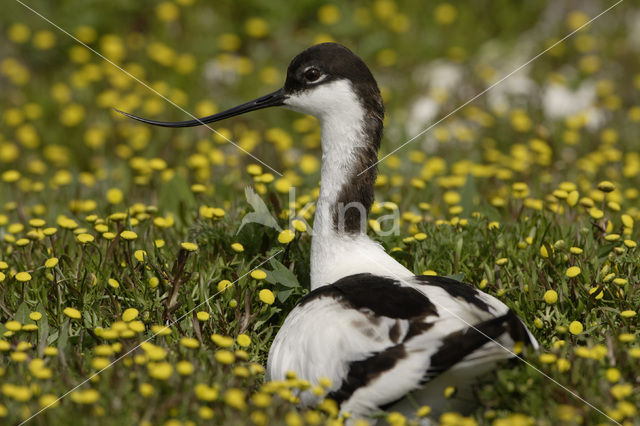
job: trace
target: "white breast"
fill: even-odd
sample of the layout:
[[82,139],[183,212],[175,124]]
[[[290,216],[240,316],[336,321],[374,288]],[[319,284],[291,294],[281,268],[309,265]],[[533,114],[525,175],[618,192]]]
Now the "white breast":
[[331,233],[331,234],[313,237],[311,249],[311,290],[332,283],[343,277],[359,273],[370,273],[375,275],[390,276],[397,278],[408,278],[413,276],[414,274],[386,253],[381,245],[365,235],[339,235]]

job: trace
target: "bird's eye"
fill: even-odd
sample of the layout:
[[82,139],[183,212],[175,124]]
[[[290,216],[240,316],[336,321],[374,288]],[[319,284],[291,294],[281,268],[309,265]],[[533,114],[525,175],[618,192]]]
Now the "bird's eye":
[[321,75],[320,71],[316,68],[308,68],[304,73],[304,78],[309,82],[313,82],[319,79]]

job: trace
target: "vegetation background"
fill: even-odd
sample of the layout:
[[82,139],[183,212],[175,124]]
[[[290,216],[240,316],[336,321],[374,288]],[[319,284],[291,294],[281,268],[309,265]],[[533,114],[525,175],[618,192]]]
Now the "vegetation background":
[[[276,109],[254,113],[207,128],[172,130],[148,127],[122,118],[112,107],[160,120],[188,120],[187,111],[201,117],[275,90],[282,84],[288,62],[299,51],[317,42],[337,41],[350,47],[369,64],[381,87],[388,113],[381,157],[416,135],[421,135],[382,162],[370,227],[372,236],[391,225],[377,218],[398,212],[401,234],[376,238],[399,260],[417,273],[445,275],[464,280],[501,299],[520,314],[542,344],[542,350],[497,371],[478,388],[480,407],[468,416],[450,412],[433,421],[448,425],[638,424],[640,398],[638,306],[640,302],[638,242],[640,159],[638,140],[640,125],[640,11],[634,1],[455,1],[377,0],[372,2],[147,0],[137,1],[4,1],[0,29],[0,422],[43,424],[318,424],[339,421],[330,401],[316,410],[295,410],[298,388],[323,393],[329,383],[309,384],[295,378],[281,383],[264,383],[263,372],[269,345],[285,316],[309,287],[309,224],[318,192],[320,157],[319,127],[315,119]],[[276,217],[283,232],[243,220],[247,213]],[[393,412],[384,418],[393,425],[408,421]],[[501,79],[550,47],[544,54],[500,83]],[[491,90],[466,105],[467,101],[499,81]],[[613,5],[612,9],[584,28],[584,24]],[[415,407],[420,416],[429,416],[429,407]]]

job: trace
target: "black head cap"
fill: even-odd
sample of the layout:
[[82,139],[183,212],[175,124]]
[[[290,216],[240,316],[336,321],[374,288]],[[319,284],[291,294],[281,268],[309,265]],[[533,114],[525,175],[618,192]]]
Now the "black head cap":
[[379,93],[376,81],[364,62],[345,46],[335,43],[322,43],[311,47],[298,54],[291,62],[288,68],[286,80],[284,87],[286,93],[294,93],[317,84],[342,79],[350,80],[355,85],[365,85],[373,87]]

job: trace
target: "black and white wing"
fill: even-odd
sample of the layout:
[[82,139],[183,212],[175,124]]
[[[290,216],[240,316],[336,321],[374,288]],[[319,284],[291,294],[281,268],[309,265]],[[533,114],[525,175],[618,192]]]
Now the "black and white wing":
[[[495,362],[513,356],[510,352],[517,341],[537,347],[537,343],[518,317],[500,301],[465,284],[441,277],[418,276],[403,280],[368,274],[357,274],[340,279],[333,284],[318,288],[305,296],[289,315],[275,338],[269,354],[268,375],[271,380],[284,380],[288,371],[293,371],[301,378],[317,384],[321,378],[329,378],[333,384],[327,396],[339,403],[341,411],[363,416],[402,401],[407,394],[414,392],[422,403],[428,404],[442,395],[443,386],[448,385],[446,375],[453,380],[465,380],[491,368]],[[312,405],[320,401],[311,392],[301,395],[302,403]]]

